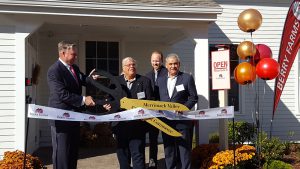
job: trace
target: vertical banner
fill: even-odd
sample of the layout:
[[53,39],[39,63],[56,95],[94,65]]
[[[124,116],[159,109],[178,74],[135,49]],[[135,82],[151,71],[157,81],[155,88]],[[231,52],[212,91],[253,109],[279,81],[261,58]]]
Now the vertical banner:
[[230,89],[230,65],[229,54],[229,50],[218,50],[220,51],[215,51],[211,52],[211,63],[212,81],[212,89],[215,90]]
[[276,79],[275,84],[274,102],[273,107],[273,112],[272,119],[274,119],[274,115],[283,90],[287,79],[299,48],[300,34],[299,35],[300,5],[299,7],[300,0],[294,0],[291,5],[288,12],[285,23],[282,35],[279,53],[278,60],[278,62],[280,66],[280,70],[279,74]]

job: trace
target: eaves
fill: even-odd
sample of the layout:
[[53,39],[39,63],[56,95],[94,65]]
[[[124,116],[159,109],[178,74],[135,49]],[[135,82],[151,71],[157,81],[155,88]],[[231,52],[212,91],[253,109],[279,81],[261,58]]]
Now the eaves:
[[111,3],[101,3],[93,1],[71,1],[66,0],[62,1],[52,0],[41,0],[37,1],[23,0],[0,0],[0,13],[26,14],[53,15],[60,15],[81,16],[104,17],[126,18],[147,19],[171,20],[204,21],[215,21],[217,14],[222,13],[222,9],[219,5],[213,6],[173,6],[149,4],[133,4]]

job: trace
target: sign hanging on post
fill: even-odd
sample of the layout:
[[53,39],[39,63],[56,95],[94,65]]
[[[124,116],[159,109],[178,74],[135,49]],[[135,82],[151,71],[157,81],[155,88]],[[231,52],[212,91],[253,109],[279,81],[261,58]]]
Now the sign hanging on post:
[[223,50],[215,51],[211,52],[211,63],[212,81],[212,89],[215,90],[230,89],[230,63],[229,50],[225,49],[227,50]]

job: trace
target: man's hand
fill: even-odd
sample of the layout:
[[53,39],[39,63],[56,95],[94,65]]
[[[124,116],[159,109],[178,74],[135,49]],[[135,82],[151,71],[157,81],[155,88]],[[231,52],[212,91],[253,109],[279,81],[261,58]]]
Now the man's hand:
[[86,96],[85,99],[85,105],[88,106],[95,106],[95,102],[94,102],[92,97],[90,96]]
[[112,110],[111,109],[111,105],[110,104],[106,104],[102,106],[104,107],[103,108],[107,110],[108,111]]
[[100,75],[94,74],[96,70],[97,69],[94,69],[90,72],[89,77],[91,77],[95,80],[99,79],[100,77]]

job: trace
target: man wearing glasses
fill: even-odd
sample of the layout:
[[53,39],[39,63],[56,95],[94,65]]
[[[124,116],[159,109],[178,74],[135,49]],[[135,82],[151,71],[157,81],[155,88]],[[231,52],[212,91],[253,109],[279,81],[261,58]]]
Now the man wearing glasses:
[[[113,124],[113,131],[116,136],[117,144],[117,155],[120,167],[120,169],[130,169],[131,159],[132,161],[133,169],[145,169],[145,140],[146,126],[144,121],[140,120],[133,121],[124,121]],[[122,96],[129,98],[137,99],[152,100],[153,94],[150,80],[147,78],[136,73],[136,62],[132,57],[127,57],[122,60],[122,75],[120,75],[118,79],[122,87]]]

